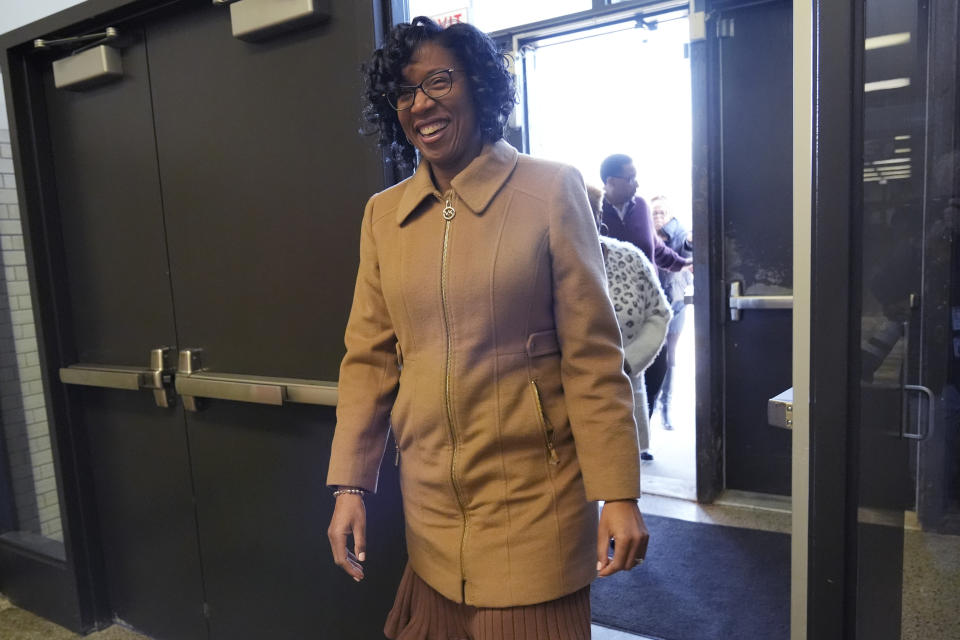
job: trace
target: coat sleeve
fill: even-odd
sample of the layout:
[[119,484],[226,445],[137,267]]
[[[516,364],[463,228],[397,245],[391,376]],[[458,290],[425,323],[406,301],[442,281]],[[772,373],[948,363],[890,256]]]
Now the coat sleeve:
[[566,405],[588,501],[636,498],[640,496],[640,473],[637,429],[633,415],[633,393],[629,379],[624,372],[620,333],[609,296],[598,235],[587,199],[582,178],[573,167],[564,167],[558,174],[549,208],[549,243],[553,283],[554,315],[561,352],[561,377]]
[[655,234],[653,261],[657,267],[672,272],[676,272],[692,263],[691,259],[685,258],[666,245],[659,236]]
[[345,334],[346,354],[341,363],[338,390],[337,420],[327,477],[328,485],[348,485],[376,491],[380,463],[384,453],[389,426],[389,416],[398,388],[399,370],[396,358],[396,337],[381,289],[380,270],[372,223],[374,196],[367,204],[362,223],[360,243],[360,260],[352,306]]
[[[636,282],[637,288],[636,299],[640,301],[639,307],[643,308],[645,314],[633,340],[624,346],[625,359],[633,372],[641,372],[650,366],[662,348],[672,316],[671,308],[661,287],[653,266],[644,256],[638,254],[637,257],[642,259],[637,264]],[[646,284],[645,288],[641,283]]]

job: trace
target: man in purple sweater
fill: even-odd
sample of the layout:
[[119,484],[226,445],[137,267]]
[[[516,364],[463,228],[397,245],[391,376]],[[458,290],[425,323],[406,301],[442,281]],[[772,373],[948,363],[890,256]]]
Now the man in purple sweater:
[[605,159],[601,165],[601,176],[604,186],[604,195],[602,215],[602,221],[608,228],[607,236],[633,243],[660,269],[675,272],[691,264],[692,260],[681,256],[665,245],[655,232],[651,211],[647,203],[643,198],[636,196],[637,184],[636,176],[637,172],[630,157],[623,154],[615,154]]
[[[655,266],[666,271],[676,272],[692,264],[692,259],[681,256],[665,244],[655,231],[651,212],[647,202],[636,194],[637,186],[637,171],[630,157],[622,153],[608,156],[601,164],[601,177],[604,187],[604,199],[602,205],[602,222],[607,228],[605,235],[634,244],[648,257]],[[654,403],[658,395],[667,370],[665,358],[658,358],[645,372],[648,408],[648,413],[652,415]]]

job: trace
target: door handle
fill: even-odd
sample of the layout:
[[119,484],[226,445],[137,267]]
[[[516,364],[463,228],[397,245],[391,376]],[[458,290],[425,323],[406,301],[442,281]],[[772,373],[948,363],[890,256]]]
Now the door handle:
[[[901,438],[922,441],[927,439],[933,431],[935,423],[934,413],[935,403],[935,395],[931,389],[923,385],[906,383],[909,369],[910,339],[911,325],[909,320],[902,323],[903,339],[903,357],[901,363],[901,410],[900,433]],[[909,392],[919,393],[927,397],[927,414],[926,429],[913,434],[907,431],[909,419],[909,405],[907,396]]]
[[303,379],[247,375],[213,372],[202,369],[201,350],[197,349],[180,350],[175,387],[188,411],[202,411],[204,399],[217,399],[280,406],[286,403],[295,403],[336,406],[338,396],[337,383]]
[[[931,389],[922,385],[915,385],[903,384],[904,398],[903,404],[905,408],[903,412],[903,418],[901,422],[901,437],[907,439],[922,441],[927,439],[933,431],[935,422],[934,419],[934,410],[935,396]],[[907,431],[906,392],[918,392],[926,396],[927,400],[927,414],[926,429],[917,433],[911,433]]]
[[59,372],[60,380],[65,384],[125,390],[152,390],[157,406],[165,408],[172,406],[174,400],[171,387],[173,380],[173,349],[169,347],[161,347],[151,350],[149,368],[114,365],[104,365],[80,363],[61,368]]
[[754,310],[793,309],[793,296],[773,295],[747,296],[742,295],[742,283],[738,281],[730,282],[729,293],[729,304],[731,321],[740,321],[741,310],[749,309]]

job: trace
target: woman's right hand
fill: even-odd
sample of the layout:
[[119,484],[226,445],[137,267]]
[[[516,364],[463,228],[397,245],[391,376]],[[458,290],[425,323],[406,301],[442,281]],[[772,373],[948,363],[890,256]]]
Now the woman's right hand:
[[[366,540],[365,535],[366,523],[365,508],[362,496],[355,494],[342,494],[336,498],[335,509],[328,530],[328,537],[335,563],[340,567],[357,582],[361,581],[365,575],[361,563],[365,561],[365,552]],[[354,547],[352,553],[347,546],[347,540],[349,535],[353,535]]]

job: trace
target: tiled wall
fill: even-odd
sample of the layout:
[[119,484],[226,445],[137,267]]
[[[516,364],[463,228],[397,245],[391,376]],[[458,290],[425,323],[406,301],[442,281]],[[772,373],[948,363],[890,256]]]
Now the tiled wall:
[[49,431],[40,368],[33,309],[30,293],[8,130],[0,129],[0,259],[3,269],[0,285],[0,417],[6,444],[20,531],[36,533],[62,542],[62,530]]

